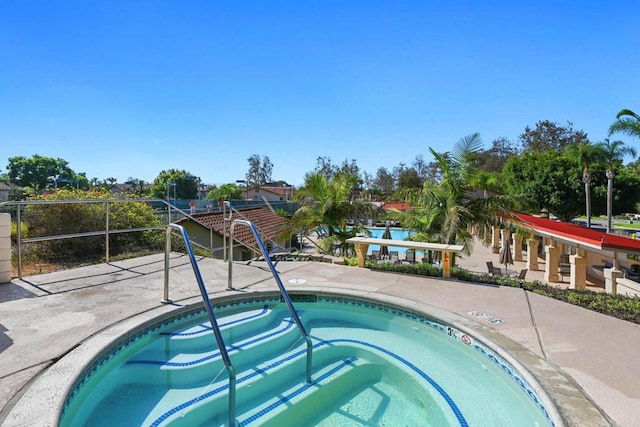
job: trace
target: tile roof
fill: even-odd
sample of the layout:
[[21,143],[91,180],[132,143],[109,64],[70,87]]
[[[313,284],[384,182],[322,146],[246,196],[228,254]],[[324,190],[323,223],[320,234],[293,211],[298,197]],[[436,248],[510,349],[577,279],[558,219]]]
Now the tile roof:
[[[234,210],[232,215],[232,219],[244,219],[252,222],[256,227],[262,238],[265,243],[270,240],[277,240],[281,232],[291,226],[289,221],[280,215],[264,207],[251,207]],[[223,211],[207,213],[198,213],[191,216],[208,228],[212,228],[214,232],[222,236],[223,232]],[[234,238],[248,246],[257,247],[257,243],[249,227],[237,224],[234,228]],[[179,221],[188,221],[187,217]]]
[[383,209],[395,209],[399,211],[409,211],[413,209],[411,205],[409,203],[401,202],[390,202],[388,203],[384,203],[382,206]]
[[640,253],[640,240],[633,239],[618,235],[602,232],[577,225],[519,213],[514,215],[523,223],[538,232],[549,236],[568,241],[573,243],[586,245],[598,249],[629,253]]

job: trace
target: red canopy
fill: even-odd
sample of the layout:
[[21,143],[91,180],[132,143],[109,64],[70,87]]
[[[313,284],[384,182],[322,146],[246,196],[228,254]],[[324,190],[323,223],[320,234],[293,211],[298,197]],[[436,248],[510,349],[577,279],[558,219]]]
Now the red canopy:
[[576,244],[590,246],[596,249],[620,252],[640,254],[640,240],[630,238],[591,229],[577,225],[539,217],[532,216],[527,214],[519,213],[515,215],[524,225],[529,227],[537,232],[559,240],[564,240]]

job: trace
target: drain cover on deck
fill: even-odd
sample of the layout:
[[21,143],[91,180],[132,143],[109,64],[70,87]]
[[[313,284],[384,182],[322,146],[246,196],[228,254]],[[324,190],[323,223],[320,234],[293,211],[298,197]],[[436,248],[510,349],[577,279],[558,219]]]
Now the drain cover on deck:
[[288,280],[288,283],[293,284],[303,284],[307,282],[307,280],[298,278],[296,278]]

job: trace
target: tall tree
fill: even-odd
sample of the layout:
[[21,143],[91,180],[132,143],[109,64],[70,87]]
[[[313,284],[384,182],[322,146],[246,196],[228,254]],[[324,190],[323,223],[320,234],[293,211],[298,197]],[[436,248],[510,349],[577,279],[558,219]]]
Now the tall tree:
[[417,171],[412,167],[410,168],[406,168],[400,172],[398,176],[397,185],[399,189],[416,188],[416,189],[422,187],[422,181]]
[[133,194],[134,194],[138,197],[144,197],[149,191],[147,188],[147,184],[144,180],[132,177],[128,177],[128,178],[125,184],[131,186],[131,190]]
[[335,243],[344,255],[347,249],[346,238],[355,237],[358,233],[367,232],[365,227],[357,225],[349,228],[348,222],[352,221],[357,224],[358,220],[365,218],[377,218],[381,213],[380,209],[366,201],[353,199],[350,192],[353,187],[353,177],[338,173],[330,182],[320,171],[305,178],[304,186],[297,191],[294,200],[300,203],[300,208],[293,214],[292,221],[302,230],[313,230],[319,227],[324,227],[327,231],[327,238],[323,239],[322,246],[324,250],[329,250]]
[[247,186],[252,185],[263,185],[272,181],[272,177],[273,165],[268,156],[261,157],[255,153],[246,160],[249,162],[249,169],[246,175]]
[[604,161],[605,154],[603,148],[600,144],[594,144],[587,139],[586,139],[568,144],[565,148],[565,153],[569,158],[575,161],[578,167],[582,169],[594,163]]
[[220,201],[223,200],[227,201],[234,200],[243,199],[243,190],[244,189],[233,183],[228,183],[220,186],[221,187],[213,186],[212,187],[207,195],[207,199],[216,200]]
[[587,134],[581,130],[575,131],[571,122],[567,122],[567,126],[563,127],[557,123],[547,120],[536,122],[536,127],[532,130],[528,125],[524,132],[518,137],[522,145],[523,151],[534,152],[554,151],[558,152],[562,152],[567,145],[587,139]]
[[313,172],[307,174],[307,178],[312,176],[317,172],[321,173],[327,181],[331,181],[338,172],[339,171],[339,167],[333,163],[330,157],[326,156],[319,156],[316,160],[316,166]]
[[193,199],[197,198],[198,191],[199,179],[194,179],[194,175],[184,170],[170,169],[161,171],[159,175],[155,178],[151,188],[151,197],[173,199],[175,194],[175,199]]
[[566,146],[565,153],[570,159],[574,159],[577,164],[583,171],[582,181],[584,184],[585,203],[587,220],[587,227],[591,228],[592,205],[591,200],[592,176],[592,171],[590,171],[589,166],[594,162],[602,160],[604,156],[604,150],[598,145],[592,144],[587,138],[581,141],[572,143]]
[[392,194],[395,190],[395,179],[391,173],[384,167],[381,167],[377,170],[373,185],[375,191],[383,197],[387,197]]
[[477,153],[478,168],[487,172],[501,172],[503,167],[510,158],[517,155],[518,151],[514,143],[506,137],[499,137],[494,140],[490,149]]
[[[552,151],[546,151],[537,153],[531,152],[513,158],[506,164],[502,174],[502,183],[507,194],[521,197],[536,208],[532,209],[537,213],[545,209],[563,221],[569,221],[584,211],[585,203],[582,178],[583,171],[574,160],[565,155]],[[529,206],[523,205],[520,209],[529,210]]]
[[597,145],[602,151],[604,159],[607,164],[610,168],[616,168],[622,165],[625,156],[629,155],[635,158],[637,153],[635,149],[618,140],[612,142],[607,138],[601,143]]
[[46,187],[61,180],[63,182],[76,182],[75,178],[76,176],[75,172],[68,166],[68,162],[59,158],[56,159],[36,154],[29,158],[18,156],[12,157],[8,159],[8,164],[6,168],[11,181],[22,187],[29,187],[36,191],[40,191]]
[[475,160],[482,147],[480,135],[476,133],[460,139],[454,146],[450,154],[434,152],[430,147],[430,151],[442,172],[440,181],[427,181],[419,191],[404,191],[405,198],[415,209],[406,212],[394,211],[389,215],[394,219],[401,220],[403,227],[419,230],[412,236],[412,240],[431,241],[452,244],[463,244],[465,253],[469,254],[473,245],[473,236],[470,231],[475,227],[481,235],[486,225],[496,224],[501,216],[508,212],[511,206],[509,197],[491,196],[487,198],[472,198],[471,193],[473,180],[476,173]]
[[633,137],[640,138],[640,116],[628,109],[622,109],[616,116],[617,120],[610,126],[609,131],[610,136],[616,133],[622,133]]
[[420,154],[415,156],[415,158],[412,164],[413,169],[415,169],[421,182],[425,181],[429,178],[428,171],[428,165],[423,156]]

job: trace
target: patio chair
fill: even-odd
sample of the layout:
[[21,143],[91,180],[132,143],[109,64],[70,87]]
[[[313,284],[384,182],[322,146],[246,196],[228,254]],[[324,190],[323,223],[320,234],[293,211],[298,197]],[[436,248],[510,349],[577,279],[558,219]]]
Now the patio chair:
[[390,258],[395,256],[395,258],[396,256],[398,260],[399,258],[399,251],[389,251],[389,256]]
[[411,250],[407,250],[405,253],[405,259],[402,261],[409,263],[415,263],[416,261],[415,255],[415,251]]
[[498,267],[494,267],[492,262],[491,261],[487,261],[489,262],[486,262],[488,269],[489,274],[492,275],[502,275],[501,269]]
[[519,287],[522,287],[525,280],[526,274],[528,271],[528,269],[522,269],[518,275],[514,275],[514,278],[518,280]]
[[378,250],[372,250],[372,256],[376,258],[374,259],[380,259],[380,251]]
[[524,280],[528,271],[528,269],[522,269],[518,275],[517,274],[517,279],[520,280]]

